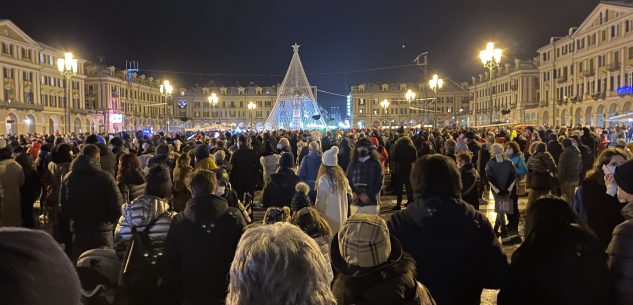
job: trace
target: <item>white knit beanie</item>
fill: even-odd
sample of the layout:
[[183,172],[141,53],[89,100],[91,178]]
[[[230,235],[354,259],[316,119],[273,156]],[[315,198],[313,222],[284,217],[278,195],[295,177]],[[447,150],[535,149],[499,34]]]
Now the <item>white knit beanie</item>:
[[323,153],[322,158],[322,163],[326,166],[336,166],[338,163],[338,157],[337,155],[340,149],[336,146],[334,146],[330,148],[330,149]]

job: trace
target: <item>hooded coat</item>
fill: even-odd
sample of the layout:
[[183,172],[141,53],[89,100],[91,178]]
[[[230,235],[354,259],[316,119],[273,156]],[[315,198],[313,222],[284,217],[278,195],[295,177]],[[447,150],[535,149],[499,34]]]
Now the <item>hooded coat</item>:
[[17,227],[21,226],[22,221],[21,208],[21,200],[20,189],[26,180],[21,166],[17,162],[12,159],[8,159],[0,161],[0,185],[2,189],[0,203],[0,226],[8,226]]
[[410,254],[416,262],[419,272],[416,279],[427,287],[438,304],[447,305],[479,305],[483,288],[500,288],[508,269],[508,261],[500,247],[490,223],[484,215],[478,212],[469,204],[458,198],[458,195],[445,196],[421,198],[409,205],[407,209],[392,216],[387,223],[389,230],[400,242],[404,251]]
[[607,251],[609,258],[608,262],[611,274],[611,287],[610,298],[613,304],[618,305],[633,304],[633,203],[629,203],[622,209],[622,213],[626,221],[617,226],[613,231],[613,237],[608,247]]
[[564,149],[560,156],[558,166],[558,178],[561,183],[577,183],[583,169],[582,164],[582,158],[579,149],[574,146],[569,146]]
[[238,210],[229,206],[225,200],[215,195],[192,198],[187,204],[185,210],[174,217],[168,232],[164,250],[164,258],[167,280],[181,289],[184,297],[184,304],[224,304],[228,287],[228,273],[240,238],[246,223]]
[[265,186],[262,199],[262,203],[264,207],[268,207],[275,206],[279,207],[286,206],[290,206],[295,190],[295,185],[301,181],[292,169],[279,169],[277,173],[272,174],[269,181]]
[[101,169],[109,174],[114,177],[116,174],[116,169],[117,165],[115,156],[109,148],[105,145],[101,143],[96,143],[100,151],[100,163]]
[[100,169],[99,162],[85,155],[81,155],[72,162],[70,171],[64,178],[62,182],[60,200],[60,204],[64,215],[73,221],[73,232],[76,234],[111,232],[120,215],[120,206],[123,200],[113,176]]

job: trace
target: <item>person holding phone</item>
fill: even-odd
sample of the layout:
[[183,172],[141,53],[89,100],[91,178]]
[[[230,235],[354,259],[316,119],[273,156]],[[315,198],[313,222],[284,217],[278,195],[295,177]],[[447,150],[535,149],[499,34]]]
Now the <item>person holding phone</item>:
[[586,177],[582,182],[578,191],[577,197],[581,201],[576,205],[581,205],[584,212],[581,218],[585,218],[588,226],[594,231],[605,250],[608,245],[614,228],[624,220],[620,212],[624,205],[618,201],[617,194],[617,185],[614,179],[615,168],[626,161],[626,157],[622,153],[615,149],[605,149],[596,161],[592,170],[588,172]]
[[379,196],[383,181],[383,171],[380,161],[380,157],[375,150],[376,149],[367,138],[360,138],[356,144],[355,149],[352,153],[351,160],[346,172],[347,177],[353,192],[351,207],[351,215],[358,213],[370,214],[377,215],[380,210]]

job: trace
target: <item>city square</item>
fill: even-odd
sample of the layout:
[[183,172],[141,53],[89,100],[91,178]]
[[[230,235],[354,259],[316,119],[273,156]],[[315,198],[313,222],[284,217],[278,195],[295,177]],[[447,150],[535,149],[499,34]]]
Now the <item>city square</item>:
[[516,0],[434,2],[369,0],[365,2],[251,1],[81,3],[38,1],[9,3],[0,12],[0,123],[0,278],[0,304],[240,304],[422,304],[426,305],[479,304],[633,304],[633,71],[633,1],[537,0],[530,4]]

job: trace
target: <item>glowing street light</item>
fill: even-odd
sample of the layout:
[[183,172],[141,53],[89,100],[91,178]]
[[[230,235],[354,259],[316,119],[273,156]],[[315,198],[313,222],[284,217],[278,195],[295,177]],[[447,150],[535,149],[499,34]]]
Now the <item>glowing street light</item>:
[[218,104],[219,98],[216,94],[217,93],[211,93],[211,94],[208,98],[208,100],[212,107],[212,111],[211,116],[212,122],[213,120],[213,115],[215,107]]
[[255,110],[257,106],[256,104],[251,101],[251,102],[248,103],[247,108],[249,109],[250,113],[250,117],[251,121],[250,126],[251,124],[251,128],[253,128],[253,110]]
[[165,121],[164,127],[166,127],[168,132],[169,131],[168,118],[167,118],[169,98],[171,97],[173,90],[173,86],[171,85],[169,80],[164,80],[163,84],[161,84],[159,90],[161,95],[165,98],[164,111],[164,123]]
[[[485,50],[480,51],[480,58],[484,68],[489,69],[490,85],[492,87],[493,69],[499,67],[502,55],[502,50],[494,47],[494,42],[488,42]],[[490,90],[490,100],[489,104],[490,120],[490,124],[494,123],[493,122],[493,109],[492,90]],[[475,113],[476,116],[476,110]]]
[[416,93],[415,93],[410,89],[406,92],[405,97],[408,103],[408,118],[407,125],[411,124],[411,105],[410,105],[413,100],[415,100],[416,96]]
[[438,105],[437,98],[437,91],[443,87],[443,79],[439,78],[437,74],[434,74],[431,80],[429,80],[429,85],[430,89],[434,92],[434,128],[438,127],[437,126],[437,103]]
[[[380,105],[383,109],[383,120],[386,124],[386,118],[387,110],[390,104],[390,102],[386,99],[384,99],[384,100],[380,102]],[[383,126],[384,128],[384,125]]]
[[70,133],[70,119],[69,102],[72,97],[71,96],[72,93],[71,78],[77,74],[78,70],[78,60],[74,58],[72,52],[65,52],[64,57],[57,60],[57,66],[58,70],[65,79],[66,83],[64,111],[65,117],[65,133],[68,134]]

